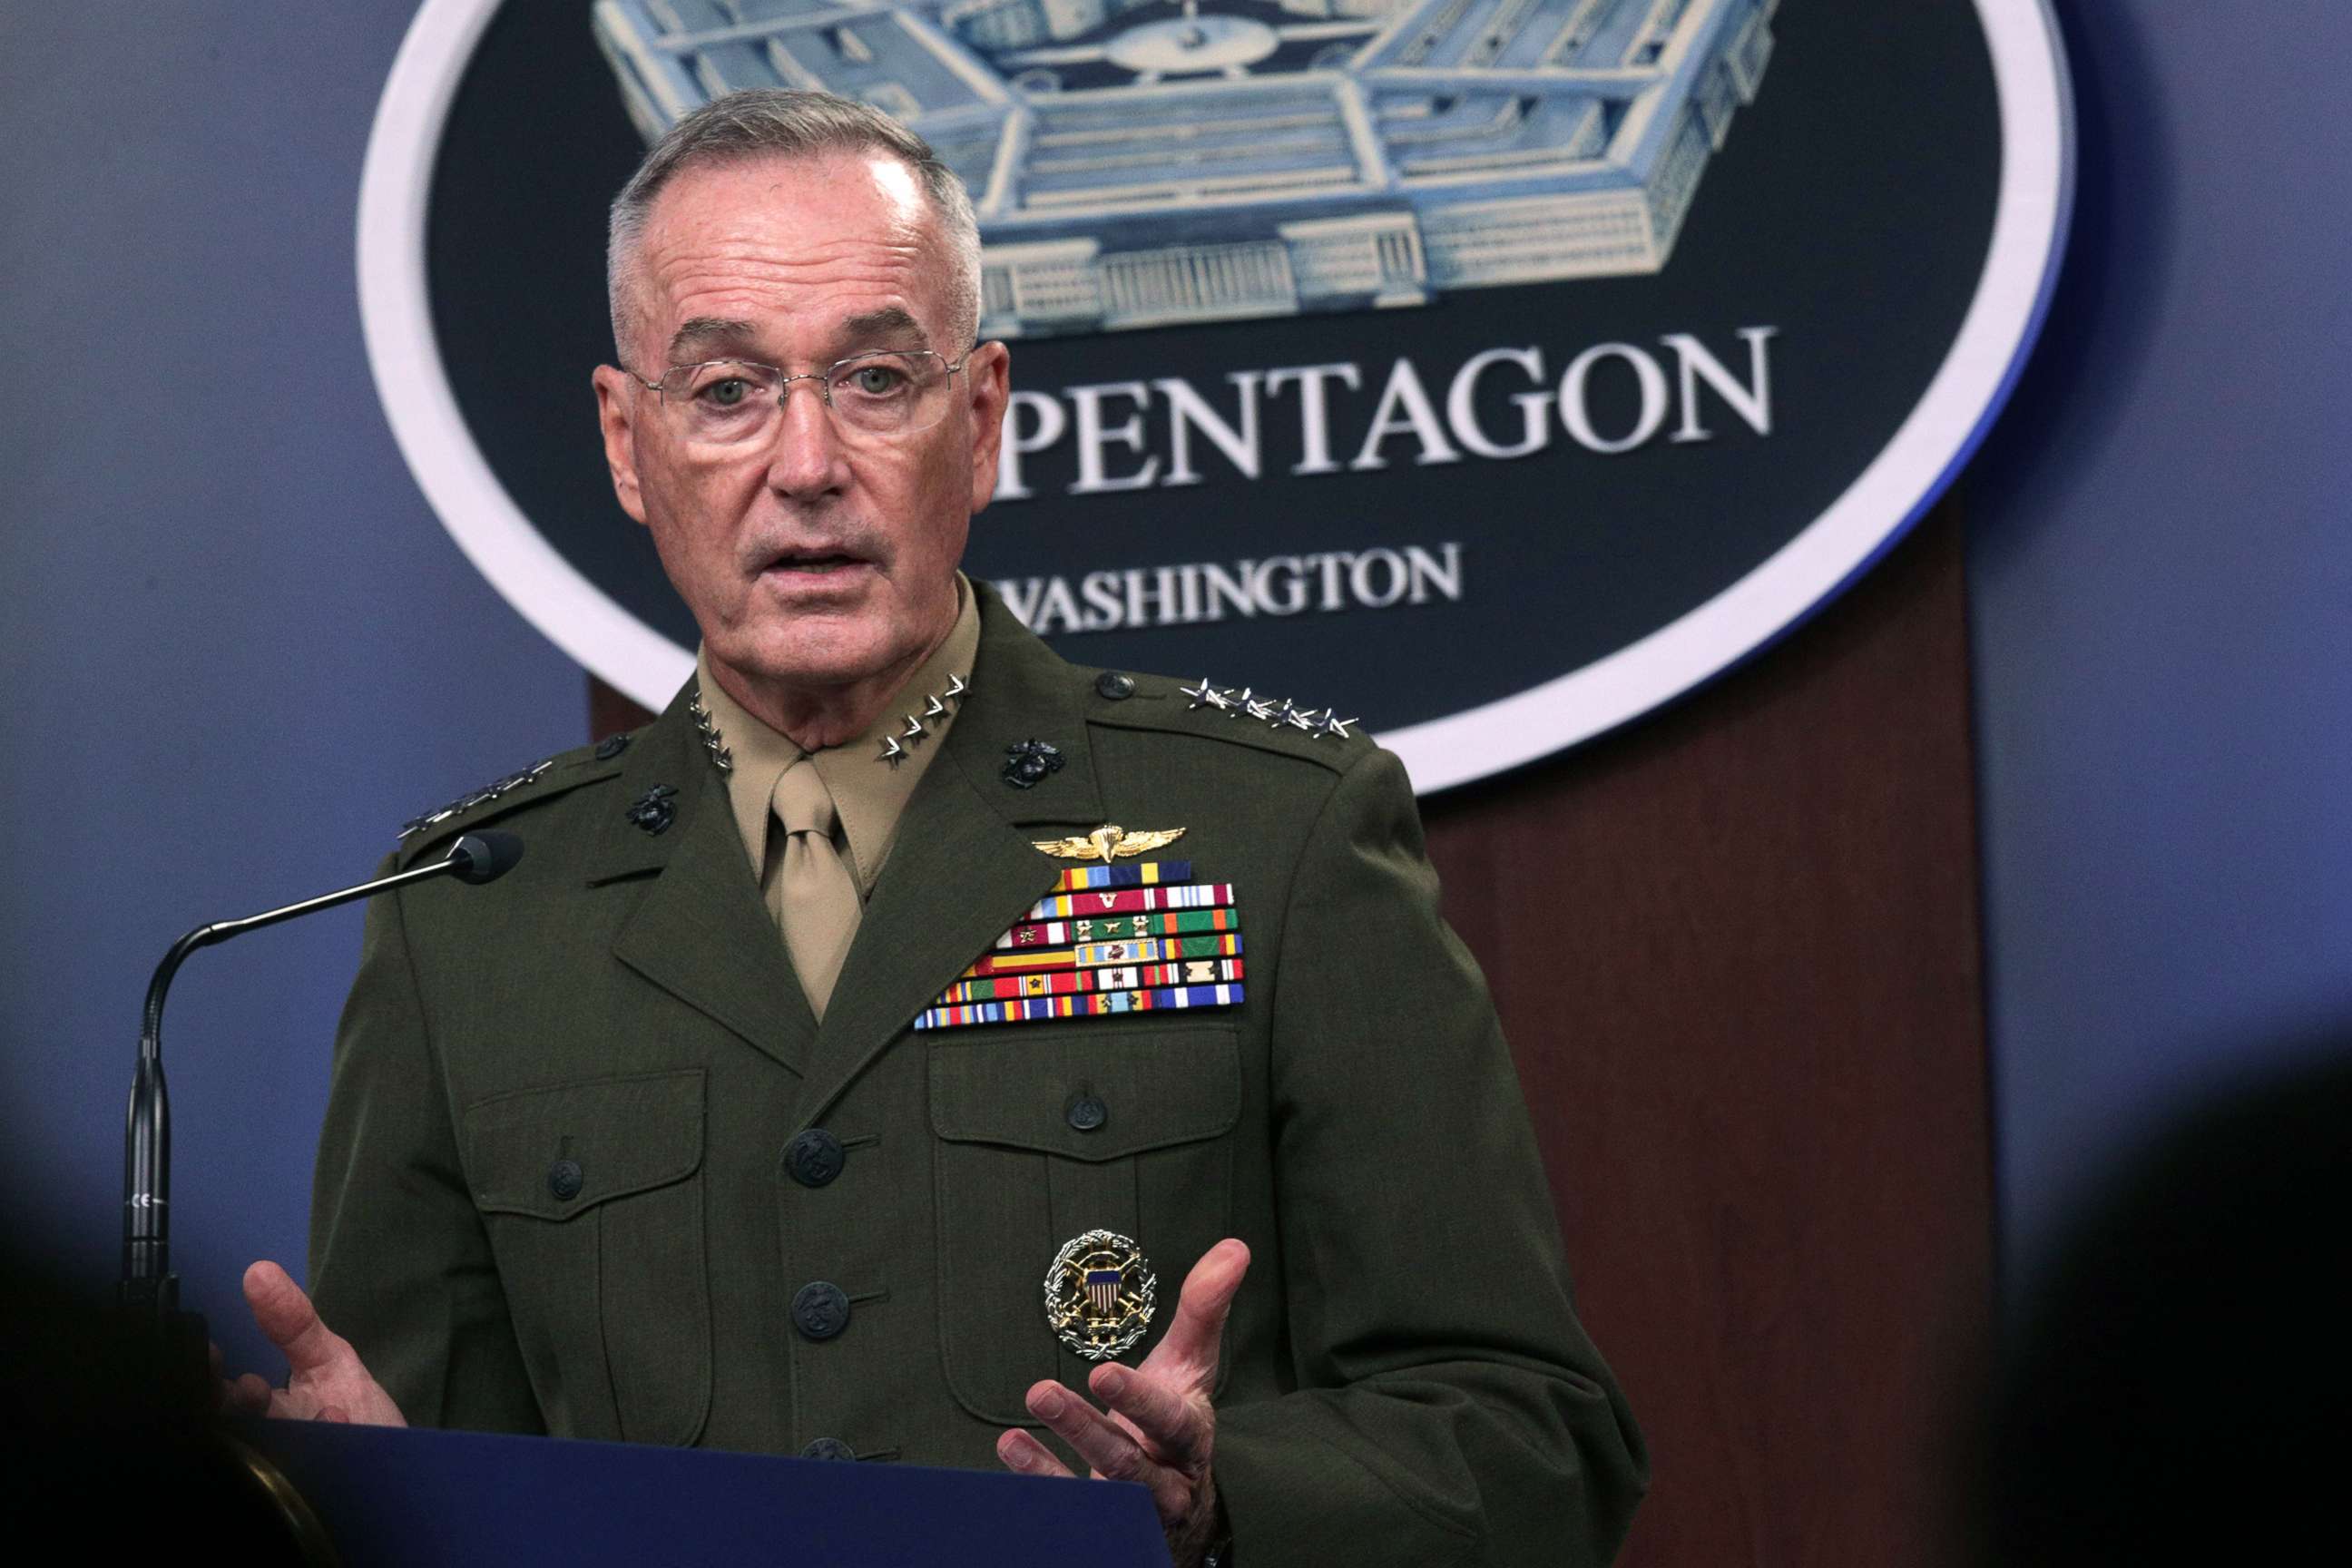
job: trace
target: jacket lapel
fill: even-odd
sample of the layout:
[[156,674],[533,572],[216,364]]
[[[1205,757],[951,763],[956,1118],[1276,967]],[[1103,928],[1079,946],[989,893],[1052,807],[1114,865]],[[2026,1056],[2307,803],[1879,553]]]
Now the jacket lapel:
[[[819,1120],[840,1092],[1027,909],[1052,889],[1062,867],[1033,847],[1030,823],[1049,822],[1092,826],[1102,818],[1075,679],[1068,666],[1017,622],[986,586],[977,584],[983,627],[971,689],[942,746],[910,799],[818,1034],[796,1116],[803,1126]],[[1042,740],[1060,751],[1064,766],[1028,791],[1010,787],[1001,777],[1008,746]]]
[[804,1075],[816,1025],[752,877],[722,779],[702,749],[682,693],[637,742],[623,776],[625,807],[660,784],[676,789],[674,823],[659,836],[647,834],[617,811],[590,864],[591,885],[653,873],[655,882],[614,941],[617,960],[794,1071]]

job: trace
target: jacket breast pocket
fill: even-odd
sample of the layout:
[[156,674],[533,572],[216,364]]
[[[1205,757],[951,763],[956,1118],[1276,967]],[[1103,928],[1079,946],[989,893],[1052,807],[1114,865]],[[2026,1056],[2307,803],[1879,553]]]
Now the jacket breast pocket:
[[1047,1272],[1062,1245],[1093,1229],[1111,1230],[1137,1242],[1158,1279],[1155,1315],[1143,1341],[1118,1359],[1132,1364],[1157,1342],[1173,1314],[1179,1285],[1193,1262],[1226,1233],[1232,1212],[1233,1131],[1241,1116],[1239,1036],[1229,1025],[1060,1031],[1055,1028],[932,1045],[928,1065],[929,1114],[934,1138],[942,1354],[950,1388],[967,1411],[996,1425],[1034,1424],[1022,1398],[1040,1378],[1079,1384],[1092,1364],[1063,1346],[1045,1321],[1045,1293]]
[[711,1337],[704,1231],[704,1073],[695,1069],[577,1082],[499,1095],[469,1107],[463,1117],[468,1176],[490,1237],[523,1355],[551,1433],[677,1446],[694,1441],[707,1417],[711,1384]]

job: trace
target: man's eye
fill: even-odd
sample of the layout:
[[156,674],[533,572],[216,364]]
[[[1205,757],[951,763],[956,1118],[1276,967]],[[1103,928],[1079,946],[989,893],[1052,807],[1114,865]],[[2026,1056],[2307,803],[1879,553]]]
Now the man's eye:
[[704,389],[701,395],[705,401],[719,408],[732,408],[740,405],[751,393],[751,384],[742,377],[726,377],[712,383]]
[[866,396],[884,396],[898,391],[907,378],[897,367],[883,365],[866,365],[857,368],[850,377],[851,389]]

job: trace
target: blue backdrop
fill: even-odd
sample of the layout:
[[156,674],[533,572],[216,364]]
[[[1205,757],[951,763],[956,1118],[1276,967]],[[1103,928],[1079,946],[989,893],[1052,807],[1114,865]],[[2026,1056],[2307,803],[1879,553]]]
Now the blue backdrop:
[[[0,440],[6,475],[5,671],[15,713],[0,783],[16,829],[5,877],[0,1192],[69,1268],[103,1280],[115,1268],[122,1106],[142,992],[155,957],[185,927],[357,879],[407,816],[583,736],[583,677],[493,595],[425,509],[386,434],[361,348],[352,284],[353,201],[372,110],[413,7],[404,0],[305,8],[117,3],[9,9],[0,19],[0,348],[13,384]],[[1961,492],[1970,520],[1998,1163],[2006,1256],[2023,1261],[2073,1192],[2158,1110],[2266,1063],[2253,1041],[2352,1015],[2352,731],[2344,620],[2352,598],[2352,536],[2334,525],[2347,468],[2352,221],[2340,192],[2352,132],[2334,63],[2352,55],[2352,14],[2321,0],[2272,0],[2256,26],[2240,9],[2085,0],[2060,5],[2078,77],[2083,154],[2074,250],[2039,358]],[[256,1255],[300,1264],[310,1161],[335,1015],[355,958],[359,914],[346,910],[200,956],[183,975],[173,1016],[177,1265],[239,1359],[261,1359],[234,1302],[236,1274]]]
[[2082,143],[2073,247],[2036,360],[1960,489],[1969,528],[1998,1193],[2013,1280],[2088,1179],[2181,1102],[2245,1076],[2273,1071],[2319,1033],[2352,1024],[2352,559],[2343,499],[2352,481],[2352,206],[2341,195],[2352,130],[2336,65],[2352,54],[2352,10],[2326,0],[2280,0],[2254,8],[2079,0],[2059,5],[2074,65]]

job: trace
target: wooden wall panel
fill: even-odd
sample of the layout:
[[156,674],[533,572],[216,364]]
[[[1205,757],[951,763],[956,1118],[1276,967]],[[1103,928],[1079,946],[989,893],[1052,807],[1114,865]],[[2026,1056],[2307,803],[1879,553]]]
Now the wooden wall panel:
[[1991,1212],[1960,526],[1948,507],[1816,621],[1748,667],[1644,723],[1542,765],[1424,803],[1449,916],[1486,969],[1531,1102],[1578,1278],[1580,1311],[1622,1378],[1652,1444],[1656,1479],[1623,1561],[1639,1568],[1929,1563],[1943,1561],[1950,1437],[1965,1413],[1990,1313]]
[[[1653,719],[1563,756],[1423,804],[1449,916],[1486,968],[1511,1040],[1560,1210],[1586,1321],[1623,1380],[1653,1448],[1655,1479],[1623,1561],[1634,1568],[1874,1568],[1948,1562],[1944,1481],[1989,1325],[1991,1212],[1960,526],[1948,505],[1852,591],[1780,647]],[[593,734],[645,721],[635,704],[592,681]]]

